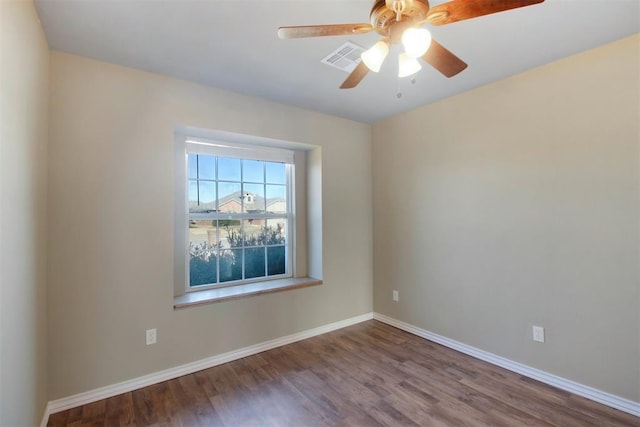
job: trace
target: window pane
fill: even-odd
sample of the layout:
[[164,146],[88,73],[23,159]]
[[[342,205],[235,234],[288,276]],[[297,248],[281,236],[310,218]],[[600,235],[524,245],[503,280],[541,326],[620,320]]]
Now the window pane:
[[210,212],[215,211],[216,207],[215,201],[216,197],[216,190],[214,182],[202,181],[189,181],[189,212]]
[[270,213],[287,213],[286,191],[286,187],[282,185],[266,185],[266,193],[267,197],[266,204],[266,211]]
[[242,247],[243,239],[242,241],[241,220],[219,220],[218,223],[219,248],[226,249]]
[[212,180],[216,178],[215,171],[215,156],[198,155],[198,179],[208,179]]
[[244,231],[244,246],[260,246],[265,244],[264,239],[265,236],[263,232],[265,221],[264,219],[249,219],[243,221]]
[[215,229],[211,225],[211,221],[190,221],[189,226],[189,281],[191,286],[197,286],[217,283],[217,257]]
[[240,167],[240,159],[227,158],[219,157],[218,162],[219,173],[218,180],[235,181],[239,182],[241,180]]
[[197,155],[193,154],[188,154],[188,169],[187,167],[188,173],[188,179],[197,179]]
[[219,212],[223,212],[240,213],[242,208],[241,203],[241,187],[240,183],[227,183],[219,182],[218,184],[219,198],[219,207],[218,205]]
[[250,248],[245,250],[245,278],[250,278],[261,277],[265,276],[265,248]]
[[286,226],[287,222],[285,218],[278,218],[276,219],[269,219],[266,221],[266,225],[264,229],[265,236],[265,240],[267,245],[278,245],[286,243]]
[[246,182],[251,182],[264,183],[264,163],[266,163],[262,161],[250,160],[243,160],[242,162],[243,170],[242,168],[243,175],[242,180]]
[[232,250],[225,250],[221,251],[219,268],[220,270],[220,282],[225,282],[235,280],[242,280],[243,249],[234,249]]
[[[215,246],[216,242],[215,232],[215,228],[212,224],[212,220],[189,220],[189,239],[190,247],[200,245],[204,243],[210,246]],[[209,233],[209,229],[213,231],[213,234]]]
[[286,168],[284,163],[265,162],[266,166],[266,179],[267,183],[278,184],[286,184]]
[[285,274],[286,270],[286,251],[285,246],[274,246],[272,247],[267,247],[267,263],[268,275],[272,275]]
[[188,192],[189,208],[189,212],[199,212],[200,210],[198,203],[198,190],[197,181],[191,179],[188,183]]
[[199,195],[199,205],[200,209],[210,211],[216,211],[216,189],[215,182],[202,181],[198,181]]
[[247,213],[264,212],[264,185],[260,184],[243,184],[243,212]]

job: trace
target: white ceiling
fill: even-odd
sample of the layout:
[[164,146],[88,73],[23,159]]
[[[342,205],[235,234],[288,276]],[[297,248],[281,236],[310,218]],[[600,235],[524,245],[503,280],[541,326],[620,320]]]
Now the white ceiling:
[[[356,89],[340,90],[339,86],[349,74],[321,63],[321,59],[347,40],[368,48],[377,41],[376,33],[366,35],[280,40],[275,33],[279,26],[367,22],[372,0],[155,0],[36,0],[36,5],[50,48],[126,66],[168,75],[208,85],[342,117],[370,123],[417,107],[640,32],[640,0],[548,0],[540,4],[439,27],[430,27],[433,37],[467,63],[469,67],[457,76],[447,79],[425,63],[412,84],[411,78],[397,79],[395,55],[389,55],[380,73],[369,73]],[[445,2],[433,0],[431,6]]]

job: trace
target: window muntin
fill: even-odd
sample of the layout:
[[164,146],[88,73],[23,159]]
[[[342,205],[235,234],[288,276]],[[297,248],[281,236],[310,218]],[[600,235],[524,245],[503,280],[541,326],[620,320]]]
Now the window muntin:
[[[291,245],[292,216],[291,184],[293,155],[287,150],[276,150],[268,152],[266,156],[258,149],[254,158],[246,158],[253,153],[243,151],[241,157],[233,157],[228,148],[219,156],[215,147],[207,147],[200,143],[193,145],[187,144],[187,171],[188,215],[186,287],[189,291],[292,276]],[[279,160],[277,151],[283,151],[283,160]]]

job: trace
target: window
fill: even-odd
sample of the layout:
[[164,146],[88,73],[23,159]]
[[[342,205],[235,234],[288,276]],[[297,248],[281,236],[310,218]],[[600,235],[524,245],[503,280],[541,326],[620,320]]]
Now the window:
[[294,165],[294,153],[290,150],[224,143],[192,138],[187,138],[185,145],[186,175],[185,202],[186,220],[183,226],[186,231],[186,291],[192,291],[288,277],[292,276],[293,233],[294,226],[292,180]]
[[174,253],[173,308],[178,309],[232,299],[313,286],[322,284],[322,155],[320,147],[294,142],[206,129],[177,126],[174,130]]

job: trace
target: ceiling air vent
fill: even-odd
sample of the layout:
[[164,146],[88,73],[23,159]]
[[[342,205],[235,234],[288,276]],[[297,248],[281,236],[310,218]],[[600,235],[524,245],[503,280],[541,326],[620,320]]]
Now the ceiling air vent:
[[361,59],[360,55],[364,52],[364,48],[352,42],[347,42],[322,59],[321,62],[344,71],[350,73],[352,72]]

